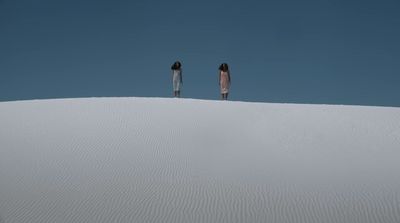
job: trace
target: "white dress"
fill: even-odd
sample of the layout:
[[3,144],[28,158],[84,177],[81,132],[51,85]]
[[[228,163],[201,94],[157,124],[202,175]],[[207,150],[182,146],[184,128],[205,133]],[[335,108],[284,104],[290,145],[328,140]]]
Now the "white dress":
[[182,82],[182,71],[180,70],[173,70],[173,90],[176,91],[180,91]]
[[228,72],[220,71],[220,86],[221,94],[225,94],[229,92],[230,82],[230,75],[228,70]]

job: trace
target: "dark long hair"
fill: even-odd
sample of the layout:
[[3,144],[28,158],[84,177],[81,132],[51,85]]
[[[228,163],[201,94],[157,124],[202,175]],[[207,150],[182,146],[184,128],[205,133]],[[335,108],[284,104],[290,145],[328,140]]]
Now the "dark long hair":
[[227,63],[223,63],[219,66],[219,70],[226,72],[229,70],[228,64]]
[[181,63],[178,61],[176,61],[171,67],[172,70],[177,70],[181,68]]

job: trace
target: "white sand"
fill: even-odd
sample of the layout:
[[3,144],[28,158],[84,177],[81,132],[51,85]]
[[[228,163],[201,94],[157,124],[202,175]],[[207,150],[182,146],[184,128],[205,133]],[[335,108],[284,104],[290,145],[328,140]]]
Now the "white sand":
[[85,99],[41,100],[0,103],[0,223],[126,222],[145,223],[254,223],[258,222],[281,223],[400,223],[400,108],[252,103],[212,101],[185,99],[137,98],[94,98]]

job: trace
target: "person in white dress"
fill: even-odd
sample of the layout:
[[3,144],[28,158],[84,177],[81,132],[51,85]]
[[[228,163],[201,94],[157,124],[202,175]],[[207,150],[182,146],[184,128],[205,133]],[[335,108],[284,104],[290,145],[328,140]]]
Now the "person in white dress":
[[230,73],[228,66],[228,64],[224,63],[220,65],[219,70],[219,83],[221,94],[221,99],[223,100],[227,100],[228,98],[229,89],[231,84],[231,80]]

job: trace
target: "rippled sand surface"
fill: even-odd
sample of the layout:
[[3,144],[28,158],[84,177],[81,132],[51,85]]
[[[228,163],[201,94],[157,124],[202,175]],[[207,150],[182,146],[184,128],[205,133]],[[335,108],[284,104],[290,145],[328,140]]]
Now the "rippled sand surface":
[[222,223],[334,223],[400,223],[400,108],[349,106],[256,103],[156,98],[87,98],[81,99],[37,100],[0,103],[0,223],[86,222],[201,223],[209,222]]

